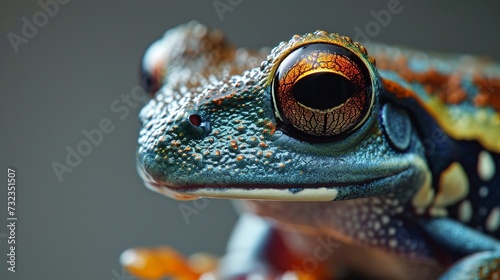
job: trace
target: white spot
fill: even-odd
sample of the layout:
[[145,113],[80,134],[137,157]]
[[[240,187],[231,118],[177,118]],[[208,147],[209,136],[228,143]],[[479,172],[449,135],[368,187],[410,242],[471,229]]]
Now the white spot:
[[500,206],[499,208],[498,206],[493,208],[487,218],[486,223],[486,229],[490,232],[494,232],[500,228]]
[[471,220],[473,213],[473,211],[472,206],[469,200],[465,200],[459,205],[458,212],[459,218],[463,223],[467,223]]
[[373,197],[372,200],[373,204],[381,204],[381,202],[379,198],[375,197]]
[[380,222],[376,221],[374,224],[374,227],[373,227],[375,231],[378,231],[381,227],[381,226]]
[[392,227],[388,229],[388,234],[392,236],[392,234],[393,236],[396,232],[395,228]]
[[439,180],[439,191],[436,195],[434,206],[442,207],[446,207],[451,205],[461,200],[467,196],[469,192],[469,181],[467,176],[461,164],[457,162],[453,162],[447,169],[443,171]]
[[389,247],[394,248],[396,248],[398,244],[397,240],[395,239],[391,239],[389,242]]
[[482,151],[479,153],[478,160],[477,171],[480,178],[484,181],[488,181],[492,179],[495,173],[495,164],[492,157],[490,153],[486,151]]
[[480,197],[484,198],[488,196],[489,191],[487,187],[486,186],[483,186],[479,189],[479,193]]
[[383,216],[382,216],[381,220],[383,224],[388,224],[390,220],[389,216],[385,215]]
[[383,212],[383,210],[379,207],[374,207],[376,206],[372,207],[372,211],[378,214],[382,214]]
[[131,266],[140,267],[145,266],[145,258],[141,258],[137,252],[133,249],[128,249],[122,253],[119,259],[121,264],[121,265],[131,267]]
[[361,230],[358,234],[358,238],[361,240],[367,239],[366,238],[366,234],[362,231]]

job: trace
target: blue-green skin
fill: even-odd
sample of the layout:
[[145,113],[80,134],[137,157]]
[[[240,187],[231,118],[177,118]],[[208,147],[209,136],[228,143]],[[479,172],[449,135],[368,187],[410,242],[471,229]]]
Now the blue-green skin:
[[[255,189],[284,189],[299,198],[304,189],[319,188],[336,189],[338,202],[315,202],[251,201],[247,204],[253,213],[271,218],[280,225],[312,229],[314,235],[330,235],[339,240],[372,250],[379,250],[405,259],[408,279],[429,279],[443,272],[449,264],[443,261],[453,262],[474,252],[485,251],[485,256],[471,257],[472,261],[456,265],[440,279],[459,279],[457,275],[476,275],[478,266],[487,265],[499,257],[499,241],[463,226],[454,219],[434,219],[416,215],[410,201],[431,172],[418,129],[411,127],[407,130],[407,123],[383,120],[382,108],[389,98],[385,98],[381,77],[412,87],[393,72],[377,70],[363,50],[349,40],[336,34],[319,32],[294,38],[287,43],[282,43],[264,60],[261,53],[254,54],[253,61],[265,60],[259,67],[254,61],[253,66],[235,76],[230,62],[215,62],[202,51],[191,58],[177,58],[174,51],[164,57],[167,76],[162,76],[163,87],[143,110],[140,117],[143,126],[139,140],[138,163],[140,173],[149,187],[176,198],[192,198],[200,196],[219,197],[232,197],[224,194],[236,189],[247,190],[245,198],[263,198]],[[320,42],[325,38],[335,38],[343,41],[343,46],[355,53],[363,60],[371,75],[374,97],[374,103],[364,124],[347,137],[328,143],[312,143],[299,140],[281,130],[273,106],[271,83],[276,67],[290,49],[311,37]],[[358,214],[360,207],[378,205],[381,199],[383,213],[364,218],[360,215],[358,220],[367,219],[355,229],[347,224],[349,217],[343,217],[340,213],[351,213],[351,217]],[[184,40],[206,40],[204,32],[201,36],[195,32],[196,22],[173,30],[166,34],[165,41],[187,34]],[[464,241],[471,243],[467,249],[461,250],[462,244],[449,240],[448,236],[466,231]],[[175,76],[179,69],[189,69],[185,77],[191,77],[192,86],[185,88],[182,74]],[[378,231],[373,230],[373,219],[379,219],[383,216],[389,217]],[[192,114],[201,117],[201,126],[193,125],[189,118]],[[404,120],[410,117],[396,108],[391,114]],[[372,238],[358,238],[357,233],[375,231]],[[402,150],[394,143],[399,141],[409,142]],[[389,236],[388,228],[394,228],[396,233]],[[398,241],[396,247],[389,244],[391,239]],[[423,267],[430,269],[415,276]],[[374,245],[372,239],[380,239],[379,244]],[[400,135],[391,131],[408,131]],[[256,244],[269,242],[256,240]],[[415,91],[424,91],[414,86]],[[374,276],[385,277],[383,273]]]

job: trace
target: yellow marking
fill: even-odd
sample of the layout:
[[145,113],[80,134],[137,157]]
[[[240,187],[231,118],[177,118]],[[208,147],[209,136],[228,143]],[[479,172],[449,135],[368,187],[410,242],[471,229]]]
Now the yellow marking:
[[500,153],[500,125],[500,113],[495,111],[490,108],[477,108],[473,111],[464,111],[458,106],[446,104],[441,101],[438,96],[427,96],[427,100],[423,100],[420,96],[410,89],[403,86],[389,79],[384,78],[382,81],[385,87],[399,99],[411,98],[416,100],[433,118],[444,131],[448,135],[457,140],[477,140],[484,147],[488,150],[495,152]]
[[448,216],[448,211],[444,207],[434,206],[430,208],[429,213],[431,216],[436,217],[444,217]]
[[469,183],[468,178],[462,166],[457,162],[453,162],[447,169],[443,171],[439,180],[439,191],[436,196],[434,203],[435,206],[440,207],[446,207],[451,205],[461,200],[466,197],[469,192]]
[[498,206],[493,208],[487,218],[486,223],[486,228],[489,232],[493,232],[497,231],[500,227],[500,206],[499,208]]
[[473,214],[473,211],[472,206],[469,200],[465,200],[459,205],[458,212],[459,220],[464,223],[468,223],[471,219]]
[[[432,110],[437,116],[436,120],[446,133],[457,140],[476,140],[482,144],[488,150],[500,153],[500,130],[500,113],[494,111],[487,108],[476,108],[476,114],[481,114],[481,122],[478,122],[473,112],[465,111],[462,110],[456,106],[448,106],[444,104],[436,97],[432,96],[429,101],[429,106],[426,110]],[[487,117],[483,118],[485,114]]]
[[434,190],[431,186],[431,175],[429,170],[426,170],[426,176],[424,182],[419,190],[414,196],[412,200],[412,204],[418,214],[422,214],[424,213],[426,208],[431,204],[434,198]]
[[495,173],[495,164],[492,157],[490,153],[486,151],[482,151],[479,153],[478,160],[478,166],[477,164],[478,173],[479,177],[484,181],[488,181],[492,179]]

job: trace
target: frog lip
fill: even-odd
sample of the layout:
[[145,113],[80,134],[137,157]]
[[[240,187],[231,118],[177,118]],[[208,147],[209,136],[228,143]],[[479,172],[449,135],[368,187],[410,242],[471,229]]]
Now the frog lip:
[[360,181],[305,184],[295,184],[291,186],[284,184],[220,184],[216,183],[194,184],[180,186],[166,182],[154,180],[143,168],[138,168],[142,178],[149,189],[175,199],[182,200],[186,200],[195,199],[203,197],[218,198],[241,199],[276,200],[297,201],[331,201],[337,199],[338,194],[340,189],[350,187],[369,189],[387,185],[392,181],[399,177],[408,177],[407,174],[412,172],[412,167],[407,167],[389,174]]

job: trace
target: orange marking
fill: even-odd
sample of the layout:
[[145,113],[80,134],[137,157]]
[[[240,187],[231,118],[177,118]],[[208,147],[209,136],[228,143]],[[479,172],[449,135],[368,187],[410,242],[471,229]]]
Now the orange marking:
[[240,161],[244,159],[244,156],[242,155],[238,155],[236,158],[237,161]]
[[497,279],[500,274],[500,260],[498,259],[494,259],[489,263],[482,266],[480,268],[478,273],[479,279],[484,279],[493,280]]
[[166,276],[173,276],[177,279],[193,280],[198,279],[201,274],[195,272],[189,267],[188,262],[184,257],[171,248],[165,247],[153,248],[155,249],[138,248],[128,251],[124,254],[126,257],[123,264],[126,270],[142,279],[160,279]]
[[231,140],[233,141],[230,141],[230,144],[233,149],[238,149],[238,145],[236,141],[235,140]]
[[180,146],[181,143],[179,142],[181,141],[173,140],[171,143],[172,146]]
[[276,129],[276,124],[273,122],[269,120],[267,120],[264,125],[270,128],[271,129],[270,134],[271,135],[273,135],[275,133]]
[[395,95],[397,99],[402,99],[411,98],[418,102],[420,106],[426,110],[441,127],[443,127],[442,122],[441,124],[440,119],[434,110],[426,103],[413,91],[409,89],[404,87],[397,83],[391,80],[385,79],[381,79],[383,85],[387,91]]
[[395,60],[382,56],[378,60],[378,68],[380,69],[393,71],[397,73],[409,83],[416,82],[424,86],[424,87],[429,94],[435,94],[443,102],[450,104],[456,104],[466,100],[467,94],[461,85],[462,75],[459,73],[453,73],[449,75],[441,74],[436,69],[431,68],[423,72],[416,72],[410,69],[406,58],[402,56],[398,57]]
[[224,100],[229,99],[230,99],[235,96],[236,92],[237,91],[233,91],[229,93],[224,95],[217,95],[216,98],[212,99],[212,103],[213,102],[217,105],[221,105]]
[[406,88],[391,80],[383,79],[381,79],[385,89],[389,92],[395,95],[398,99],[413,98],[417,98],[416,93]]
[[500,79],[492,79],[494,78],[487,79],[478,75],[473,77],[473,83],[478,87],[479,91],[478,95],[475,97],[474,102],[477,106],[490,106],[496,110],[496,111],[500,111]]

